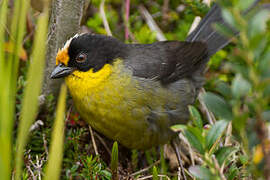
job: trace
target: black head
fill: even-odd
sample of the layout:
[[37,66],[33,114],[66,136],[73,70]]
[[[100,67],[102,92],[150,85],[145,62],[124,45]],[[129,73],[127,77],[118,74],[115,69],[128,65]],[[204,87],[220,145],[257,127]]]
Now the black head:
[[[114,63],[112,62],[118,58],[124,58],[127,51],[127,46],[120,41],[114,38],[109,36],[90,34],[83,34],[81,35],[76,35],[70,40],[65,44],[64,48],[59,51],[56,58],[57,64],[59,64],[52,73],[51,78],[58,78],[66,76],[74,70],[87,71],[91,69],[95,72],[99,70],[106,64]],[[58,68],[61,67],[61,69]]]

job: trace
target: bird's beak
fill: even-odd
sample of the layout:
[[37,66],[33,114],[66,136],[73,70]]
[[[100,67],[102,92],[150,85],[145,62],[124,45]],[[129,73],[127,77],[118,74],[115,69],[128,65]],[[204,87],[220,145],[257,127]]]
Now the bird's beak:
[[61,63],[55,67],[51,74],[50,78],[53,79],[61,78],[69,75],[74,71],[74,68],[65,66],[65,65]]

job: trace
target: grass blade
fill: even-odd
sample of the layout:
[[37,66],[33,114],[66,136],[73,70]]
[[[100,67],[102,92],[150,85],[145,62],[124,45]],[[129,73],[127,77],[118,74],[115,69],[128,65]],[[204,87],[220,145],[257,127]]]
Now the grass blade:
[[27,140],[29,129],[31,125],[35,119],[37,113],[38,107],[38,97],[40,93],[42,81],[44,65],[45,53],[46,43],[47,29],[48,15],[47,11],[40,15],[37,25],[37,29],[36,31],[33,51],[32,56],[32,62],[30,65],[27,76],[27,85],[25,89],[24,94],[22,105],[22,110],[20,118],[19,128],[17,140],[16,163],[16,179],[18,180],[20,179],[22,163],[22,158],[24,150]]
[[66,99],[67,89],[65,85],[62,85],[57,107],[56,113],[56,117],[52,134],[52,140],[49,152],[49,158],[45,173],[44,180],[55,180],[59,179],[60,174],[61,170],[61,166],[63,157],[63,153],[64,127],[64,119],[66,104]]
[[153,180],[158,180],[158,172],[156,166],[154,166],[153,168],[152,177],[153,175]]
[[111,160],[111,164],[112,178],[114,180],[118,179],[118,146],[117,142],[114,142],[112,150]]
[[1,178],[6,179],[10,179],[11,169],[11,140],[12,142],[11,133],[13,117],[9,114],[10,110],[9,109],[13,106],[10,107],[8,103],[9,99],[6,93],[9,93],[7,83],[9,80],[5,73],[8,70],[5,66],[5,56],[4,51],[5,33],[7,17],[8,9],[8,0],[4,0],[0,2],[0,17],[1,21],[0,26],[0,85],[1,83],[0,92],[0,148],[0,170]]

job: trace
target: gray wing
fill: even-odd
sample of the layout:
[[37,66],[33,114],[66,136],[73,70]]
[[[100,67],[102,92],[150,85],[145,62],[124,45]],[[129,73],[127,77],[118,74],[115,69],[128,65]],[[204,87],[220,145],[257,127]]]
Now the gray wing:
[[206,44],[202,42],[191,42],[169,41],[164,41],[151,44],[129,44],[129,51],[128,55],[125,59],[125,63],[132,71],[134,76],[150,79],[160,80],[163,84],[167,84],[178,80],[184,77],[192,76],[193,72],[200,68],[204,68],[202,66],[208,58],[207,49]]

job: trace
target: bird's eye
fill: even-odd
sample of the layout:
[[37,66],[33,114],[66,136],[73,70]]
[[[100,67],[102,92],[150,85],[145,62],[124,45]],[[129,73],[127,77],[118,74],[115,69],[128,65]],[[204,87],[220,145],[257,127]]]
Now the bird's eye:
[[87,57],[86,54],[82,53],[81,53],[76,57],[76,61],[79,63],[82,63],[86,61]]

